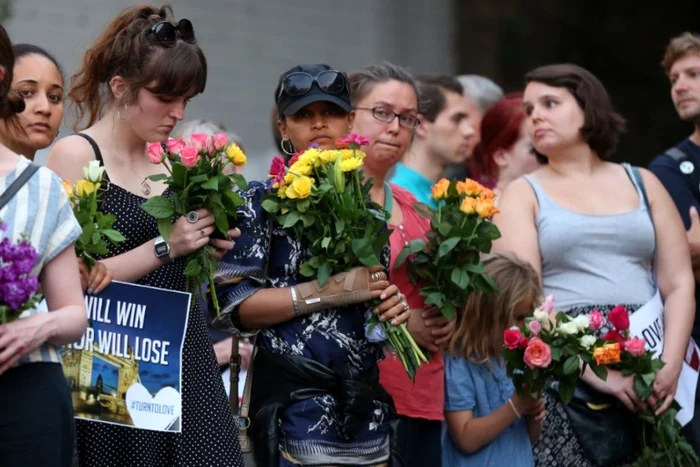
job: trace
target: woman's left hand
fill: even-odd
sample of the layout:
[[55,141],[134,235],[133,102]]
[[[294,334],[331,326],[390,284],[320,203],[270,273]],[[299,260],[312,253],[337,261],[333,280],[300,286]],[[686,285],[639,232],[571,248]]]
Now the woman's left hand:
[[378,315],[381,322],[391,320],[391,324],[396,325],[402,324],[408,320],[410,316],[410,309],[403,294],[401,294],[397,286],[392,284],[381,293],[380,297],[381,303],[374,308],[373,312]]
[[652,407],[658,407],[655,412],[657,416],[666,411],[671,405],[674,399],[682,366],[682,361],[680,364],[672,362],[668,362],[664,360],[666,364],[657,374],[653,384],[653,393],[649,400]]
[[456,319],[447,320],[437,308],[433,307],[422,312],[422,318],[424,319],[426,327],[431,328],[431,333],[434,340],[433,344],[437,347],[439,347],[450,340],[454,332],[456,325]]
[[233,249],[235,243],[232,239],[240,237],[241,232],[237,227],[228,231],[229,240],[221,239],[211,238],[209,243],[215,250],[214,256],[217,261],[220,261],[225,254],[229,251]]
[[17,319],[9,323],[0,326],[0,376],[10,368],[22,357],[35,350],[47,341],[50,337],[51,320],[54,318],[50,313],[41,313],[30,317]]

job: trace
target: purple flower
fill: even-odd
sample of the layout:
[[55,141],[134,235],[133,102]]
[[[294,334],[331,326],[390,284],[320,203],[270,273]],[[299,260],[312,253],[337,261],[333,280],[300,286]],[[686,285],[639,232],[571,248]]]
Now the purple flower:
[[8,306],[11,310],[16,311],[22,307],[31,299],[38,289],[39,285],[38,278],[30,274],[38,257],[38,253],[26,238],[13,245],[8,238],[3,238],[0,242],[0,304]]

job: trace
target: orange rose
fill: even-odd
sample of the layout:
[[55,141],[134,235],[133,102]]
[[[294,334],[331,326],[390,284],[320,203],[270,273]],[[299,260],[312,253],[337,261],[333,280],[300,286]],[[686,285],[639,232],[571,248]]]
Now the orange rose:
[[73,187],[70,181],[68,180],[64,180],[61,182],[64,190],[68,198],[72,198],[73,196]]
[[483,189],[481,193],[480,192],[480,197],[483,199],[487,199],[491,200],[495,198],[495,193],[491,190],[485,187],[482,187]]
[[466,214],[469,215],[475,214],[477,211],[476,204],[477,206],[477,199],[469,197],[465,197],[462,201],[460,208],[461,211]]
[[456,186],[458,193],[467,195],[468,196],[479,196],[486,188],[477,182],[471,179],[467,179],[463,182],[457,182]]
[[448,190],[450,185],[450,181],[443,178],[436,183],[431,189],[433,199],[437,201],[447,198],[448,194]]
[[612,343],[599,347],[594,350],[593,356],[596,361],[597,365],[602,365],[616,363],[620,362],[620,355],[621,351],[619,343]]
[[471,199],[475,201],[475,208],[477,213],[480,217],[485,219],[489,219],[495,214],[499,212],[499,211],[495,206],[492,200],[479,198],[474,200],[473,198],[464,198],[466,199]]

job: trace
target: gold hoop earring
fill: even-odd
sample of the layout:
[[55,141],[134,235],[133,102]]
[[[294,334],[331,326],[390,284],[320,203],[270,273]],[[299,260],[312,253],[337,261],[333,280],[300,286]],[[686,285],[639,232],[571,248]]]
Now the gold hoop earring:
[[118,120],[124,121],[127,119],[126,114],[128,110],[128,106],[125,102],[124,105],[124,114],[126,115],[122,115],[121,110],[122,109],[118,109],[117,112],[117,117],[120,119]]

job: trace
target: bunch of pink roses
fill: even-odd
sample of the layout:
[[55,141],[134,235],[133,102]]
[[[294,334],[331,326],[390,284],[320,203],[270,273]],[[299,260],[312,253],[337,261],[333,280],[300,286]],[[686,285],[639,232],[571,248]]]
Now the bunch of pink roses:
[[[236,144],[231,143],[225,134],[219,133],[211,137],[205,134],[195,133],[187,139],[170,139],[164,143],[156,142],[147,144],[147,155],[153,164],[162,164],[167,173],[147,177],[152,181],[164,181],[169,189],[164,195],[152,197],[142,204],[141,208],[157,219],[159,230],[164,239],[168,241],[172,230],[173,218],[185,215],[198,209],[206,209],[214,216],[216,229],[212,237],[226,238],[231,227],[230,221],[235,220],[237,208],[243,202],[233,186],[246,190],[247,183],[241,174],[227,174],[225,170],[228,165],[241,166],[246,164],[246,156]],[[188,278],[188,292],[206,283],[213,283],[213,273],[216,268],[213,249],[207,246],[187,257],[185,274]],[[212,294],[215,316],[220,310],[215,294]]]
[[523,392],[526,387],[533,397],[537,397],[546,386],[551,379],[559,382],[559,395],[566,404],[572,399],[575,387],[581,371],[580,364],[589,365],[595,373],[604,377],[605,370],[599,366],[593,358],[593,348],[600,342],[592,333],[602,325],[598,316],[593,317],[584,315],[572,318],[562,313],[557,313],[554,308],[554,297],[548,296],[544,301],[525,322],[522,327],[514,326],[504,331],[504,345],[503,354],[508,374],[512,379],[518,391]]

